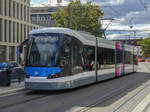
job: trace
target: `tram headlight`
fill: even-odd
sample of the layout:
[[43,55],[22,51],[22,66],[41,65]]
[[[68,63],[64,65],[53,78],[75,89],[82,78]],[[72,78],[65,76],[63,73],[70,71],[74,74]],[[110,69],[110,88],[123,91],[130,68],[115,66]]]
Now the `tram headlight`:
[[46,78],[49,79],[58,78],[59,76],[59,74],[52,74],[54,75],[50,75]]

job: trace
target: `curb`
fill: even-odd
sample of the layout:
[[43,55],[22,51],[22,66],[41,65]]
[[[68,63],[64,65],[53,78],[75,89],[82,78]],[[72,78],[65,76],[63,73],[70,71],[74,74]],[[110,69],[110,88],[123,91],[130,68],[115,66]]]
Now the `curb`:
[[1,92],[0,91],[0,96],[5,95],[12,93],[22,91],[26,89],[23,87],[22,88],[12,89]]

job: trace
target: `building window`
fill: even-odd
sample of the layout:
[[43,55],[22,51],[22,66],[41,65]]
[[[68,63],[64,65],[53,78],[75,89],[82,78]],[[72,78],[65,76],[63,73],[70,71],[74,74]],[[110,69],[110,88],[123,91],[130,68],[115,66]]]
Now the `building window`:
[[27,10],[26,6],[25,5],[24,10],[24,20],[27,21],[26,16],[28,16],[27,13],[26,9]]
[[21,10],[20,8],[21,14],[21,20],[23,20],[23,5],[21,3]]
[[11,17],[11,15],[12,13],[11,14],[12,7],[11,3],[13,2],[10,0],[9,1],[9,17]]
[[6,46],[1,46],[0,44],[0,62],[2,62],[6,61]]
[[0,19],[0,41],[2,41],[2,29],[3,31],[2,24],[2,19]]
[[0,0],[0,15],[2,15],[3,8],[2,7],[3,3],[2,2],[4,1]]
[[24,25],[24,36],[23,41],[27,38],[26,35],[27,37],[26,25]]
[[15,55],[14,57],[15,53],[15,47],[14,46],[10,46],[9,49],[9,61],[14,61],[15,59]]
[[19,3],[17,3],[17,19],[19,19]]
[[19,32],[20,28],[19,27],[19,23],[17,23],[17,43],[19,43]]
[[15,18],[15,13],[16,13],[15,9],[16,5],[15,7],[15,1],[13,1],[13,18]]
[[5,14],[3,15],[7,16],[7,8],[8,10],[7,5],[7,0],[4,0],[5,2],[4,6],[5,4],[4,12],[5,10]]
[[22,38],[23,33],[22,35],[23,31],[23,27],[22,29],[23,25],[21,23],[20,30],[20,36],[21,34],[20,38],[22,43],[22,41],[23,36]]
[[4,26],[5,26],[4,30],[5,34],[4,39],[6,43],[7,41],[7,20],[4,20]]
[[30,9],[31,8],[27,7],[27,12],[28,20],[27,20],[29,23],[30,19],[30,15],[29,11],[30,13]]
[[16,29],[15,24],[15,22],[13,22],[13,42],[15,43],[16,34],[16,30],[14,29]]
[[12,33],[11,28],[12,24],[11,26],[11,21],[9,21],[9,42],[11,42],[11,36],[12,38],[11,31]]

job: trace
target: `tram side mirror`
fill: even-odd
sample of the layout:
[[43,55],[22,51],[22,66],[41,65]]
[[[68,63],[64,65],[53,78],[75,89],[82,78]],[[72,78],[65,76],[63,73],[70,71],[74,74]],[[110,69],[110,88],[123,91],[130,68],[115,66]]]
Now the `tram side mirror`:
[[19,46],[18,47],[18,48],[16,52],[17,56],[18,54],[17,62],[20,64],[24,63],[23,62],[23,53],[22,55],[23,51],[23,46],[21,45]]
[[16,54],[19,54],[17,55],[22,54],[23,50],[23,46],[21,44],[16,52]]
[[28,39],[24,41],[19,45],[21,46],[18,46],[18,51],[17,49],[16,54],[22,54],[23,53],[23,49],[25,45],[28,45]]

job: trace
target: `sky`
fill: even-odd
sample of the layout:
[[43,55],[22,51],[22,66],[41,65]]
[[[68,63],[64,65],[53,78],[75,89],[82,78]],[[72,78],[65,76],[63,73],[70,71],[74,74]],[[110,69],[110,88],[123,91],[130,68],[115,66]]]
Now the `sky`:
[[[102,18],[109,18],[113,19],[113,20],[107,29],[108,31],[106,32],[108,40],[109,39],[115,39],[126,38],[126,39],[130,37],[130,38],[134,38],[133,31],[133,30],[137,30],[136,33],[136,38],[140,38],[147,37],[150,33],[150,0],[81,0],[84,1],[90,1],[96,4],[101,8],[104,13],[104,17]],[[49,0],[31,0],[31,4],[34,5],[36,5],[40,3],[46,2]],[[102,21],[103,25],[104,30],[106,27],[110,22],[110,20],[104,20]],[[129,31],[119,31],[121,30],[131,30]],[[131,29],[130,26],[133,26]],[[65,3],[67,2],[62,2]],[[114,31],[109,31],[112,30]]]

